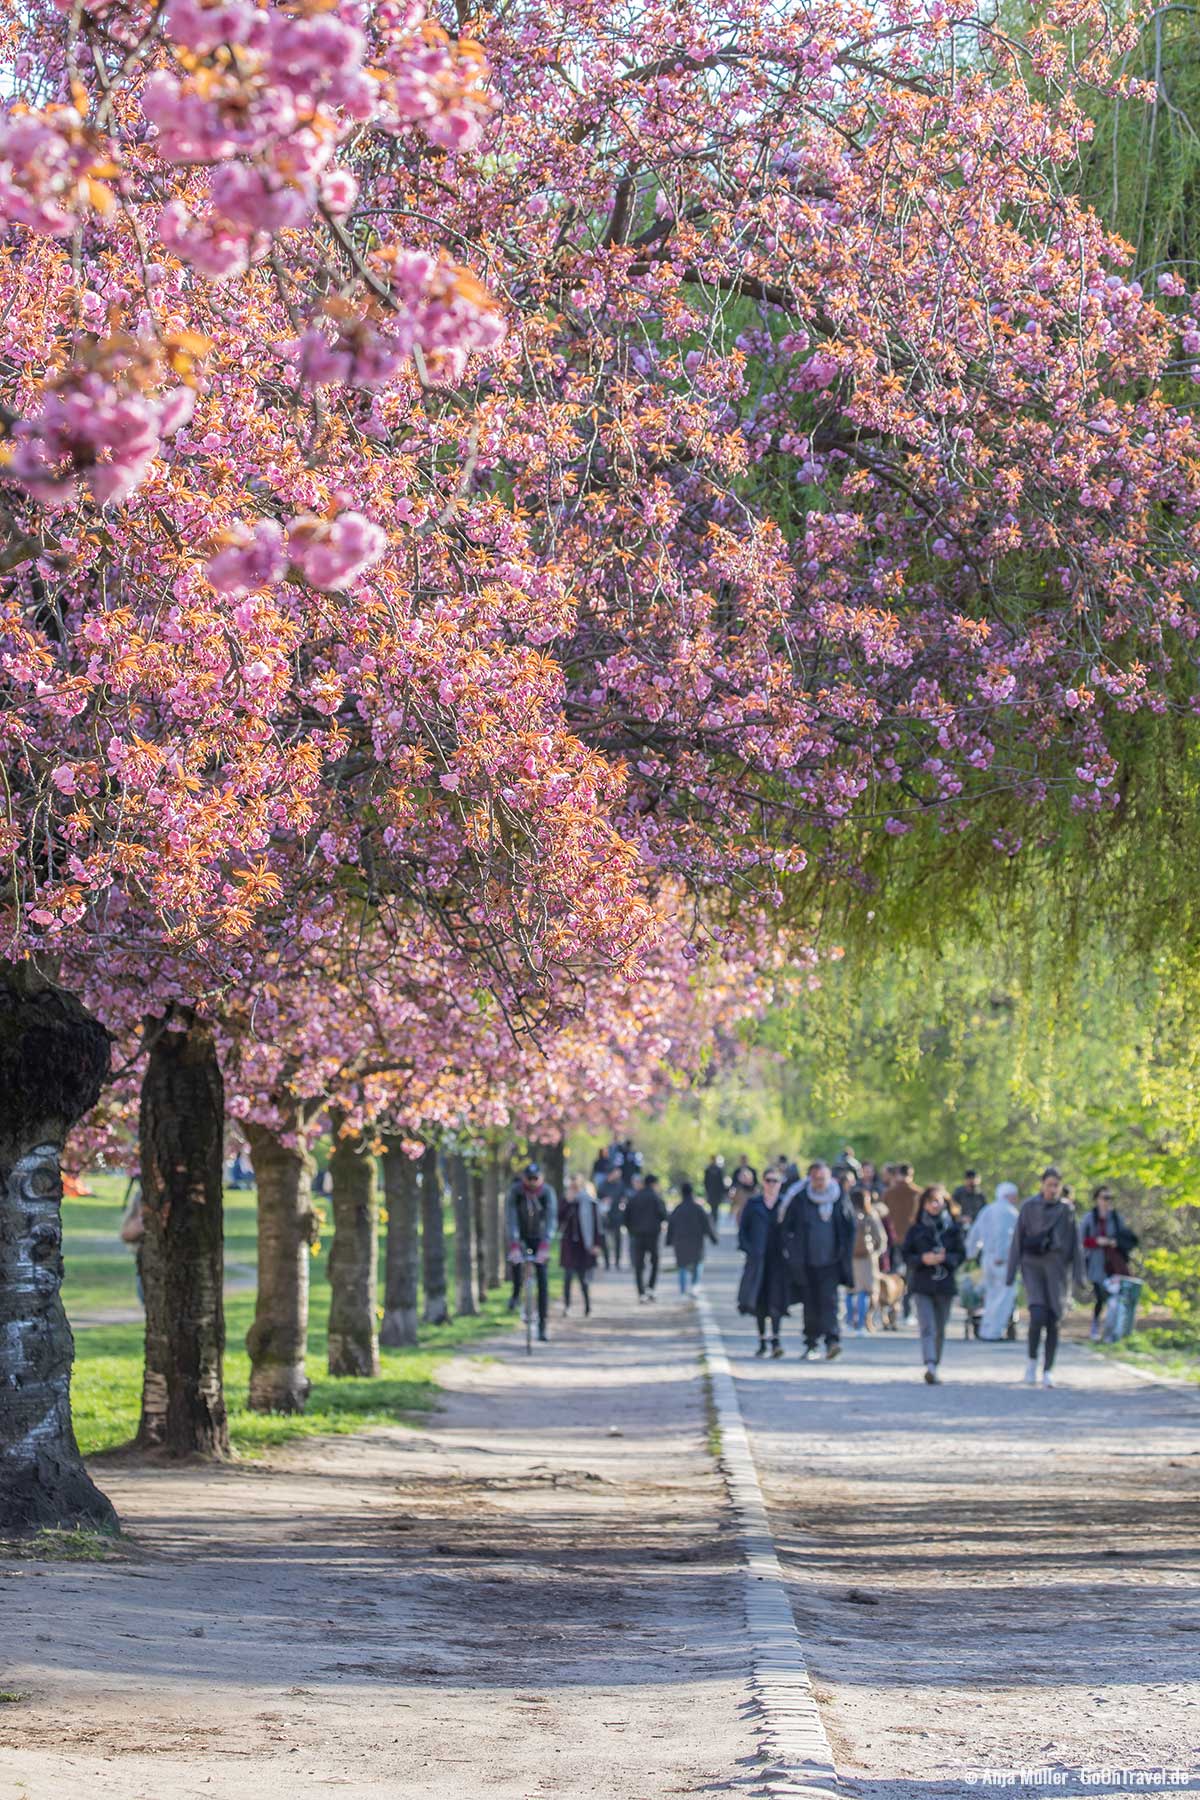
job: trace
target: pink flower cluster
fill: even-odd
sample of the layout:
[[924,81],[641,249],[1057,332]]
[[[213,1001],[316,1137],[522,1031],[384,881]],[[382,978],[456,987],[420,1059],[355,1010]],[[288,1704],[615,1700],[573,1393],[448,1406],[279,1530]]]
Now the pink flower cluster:
[[46,392],[39,414],[17,422],[13,432],[14,446],[6,473],[47,507],[58,508],[75,503],[82,485],[99,505],[126,500],[144,479],[165,438],[177,431],[190,418],[195,396],[189,387],[178,387],[165,394],[123,393],[94,370]]
[[37,114],[14,109],[0,119],[0,222],[24,226],[41,235],[65,236],[75,227],[79,212],[89,201],[89,172],[96,162],[96,150],[83,133],[81,116],[73,107],[61,106]]
[[[394,378],[416,348],[423,353],[431,378],[443,383],[460,379],[471,354],[495,348],[504,338],[505,326],[490,295],[467,271],[448,261],[421,252],[399,251],[388,256],[385,267],[395,319],[386,331],[364,318],[324,320],[307,331],[297,345],[300,378],[310,386],[341,384],[378,388]],[[335,324],[337,337],[326,335]]]

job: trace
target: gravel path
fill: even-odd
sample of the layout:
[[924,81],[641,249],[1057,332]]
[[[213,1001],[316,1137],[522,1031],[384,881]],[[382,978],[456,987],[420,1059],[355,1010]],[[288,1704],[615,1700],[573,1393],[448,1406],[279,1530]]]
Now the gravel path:
[[730,1791],[756,1785],[755,1734],[744,1715],[748,1661],[740,1581],[722,1484],[708,1451],[698,1337],[691,1311],[665,1296],[657,1307],[636,1307],[623,1274],[602,1282],[592,1321],[552,1328],[552,1344],[531,1360],[508,1338],[492,1360],[457,1358],[445,1366],[446,1408],[430,1426],[306,1444],[266,1466],[170,1473],[108,1459],[94,1466],[132,1537],[128,1559],[97,1564],[0,1562],[0,1689],[27,1697],[0,1706],[0,1795],[5,1800],[195,1800],[312,1799],[335,1791],[360,1800],[652,1799]]
[[1051,1392],[1022,1387],[1023,1347],[966,1343],[953,1322],[941,1389],[924,1387],[914,1332],[849,1340],[837,1363],[800,1364],[799,1318],[785,1322],[785,1361],[754,1360],[755,1334],[733,1312],[739,1259],[724,1245],[709,1265],[708,1288],[723,1330],[814,1684],[847,1793],[865,1800],[914,1800],[981,1791],[968,1775],[987,1769],[1047,1768],[1057,1772],[1054,1784],[1015,1781],[1006,1794],[1114,1792],[1079,1775],[1084,1766],[1185,1769],[1196,1779],[1162,1791],[1200,1793],[1200,1522],[1195,1501],[1200,1465],[1200,1393],[1160,1388],[1079,1347],[1060,1353],[1062,1386]]

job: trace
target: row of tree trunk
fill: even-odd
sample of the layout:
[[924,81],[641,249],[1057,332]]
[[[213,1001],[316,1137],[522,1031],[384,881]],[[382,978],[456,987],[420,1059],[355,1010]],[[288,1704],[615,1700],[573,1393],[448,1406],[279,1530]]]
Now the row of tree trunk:
[[[113,1524],[113,1509],[88,1478],[74,1440],[68,1397],[74,1346],[61,1300],[61,1156],[69,1131],[97,1100],[110,1066],[109,1036],[84,1008],[29,965],[0,965],[0,1532],[57,1524]],[[223,1457],[230,1449],[224,1397],[223,1204],[224,1085],[212,1029],[189,1009],[176,1006],[147,1022],[148,1054],[139,1121],[144,1226],[141,1260],[146,1307],[146,1355],[138,1445],[171,1456]],[[383,1312],[376,1287],[379,1214],[376,1158],[360,1134],[341,1135],[336,1118],[331,1174],[329,1369],[334,1376],[371,1376],[379,1373],[379,1347],[416,1343],[419,1287],[424,1286],[424,1322],[437,1325],[449,1319],[440,1155],[432,1144],[415,1163],[394,1135],[384,1139],[383,1182],[388,1212]],[[275,1132],[251,1123],[246,1129],[258,1190],[258,1287],[255,1318],[246,1341],[251,1361],[249,1405],[259,1411],[299,1412],[306,1404],[310,1261],[317,1227],[306,1142],[308,1120],[299,1109]],[[455,1219],[455,1298],[458,1315],[472,1315],[486,1291],[501,1280],[504,1248],[500,1165],[494,1152],[480,1171],[456,1151],[444,1159]],[[561,1145],[542,1152],[548,1175],[562,1193]]]

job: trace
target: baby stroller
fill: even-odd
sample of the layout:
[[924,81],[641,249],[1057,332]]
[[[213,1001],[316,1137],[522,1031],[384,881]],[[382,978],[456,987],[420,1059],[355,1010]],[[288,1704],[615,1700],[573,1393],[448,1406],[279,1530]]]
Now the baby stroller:
[[964,1312],[964,1339],[979,1338],[984,1304],[984,1291],[981,1283],[971,1271],[960,1273],[958,1284],[958,1297]]

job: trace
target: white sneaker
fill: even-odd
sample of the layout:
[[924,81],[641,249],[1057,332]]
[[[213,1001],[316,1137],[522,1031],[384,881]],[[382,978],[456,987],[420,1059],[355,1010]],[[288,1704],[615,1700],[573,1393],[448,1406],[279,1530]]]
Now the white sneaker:
[[1053,1375],[1050,1371],[1045,1371],[1042,1376],[1042,1384],[1043,1388],[1053,1388],[1057,1385]]
[[1024,1383],[1027,1385],[1036,1386],[1038,1371],[1036,1361],[1028,1360],[1026,1366],[1024,1377]]

